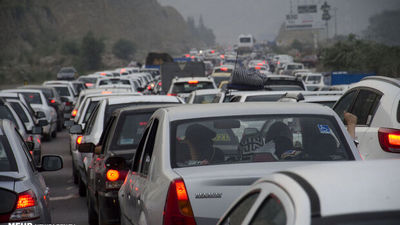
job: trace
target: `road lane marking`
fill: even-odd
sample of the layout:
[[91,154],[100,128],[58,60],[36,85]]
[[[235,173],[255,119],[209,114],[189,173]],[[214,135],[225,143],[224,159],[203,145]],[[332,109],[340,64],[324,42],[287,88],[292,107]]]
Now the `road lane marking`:
[[75,186],[70,186],[65,189],[67,190],[71,190],[75,188]]
[[76,198],[79,198],[79,195],[77,194],[71,194],[64,196],[50,197],[51,202],[52,201],[65,200]]

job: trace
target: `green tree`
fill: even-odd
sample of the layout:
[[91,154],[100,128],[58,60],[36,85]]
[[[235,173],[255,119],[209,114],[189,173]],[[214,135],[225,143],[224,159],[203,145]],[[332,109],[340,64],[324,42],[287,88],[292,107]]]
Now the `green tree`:
[[105,46],[104,42],[100,39],[95,37],[93,33],[89,32],[83,37],[81,45],[81,52],[80,57],[81,69],[86,70],[96,70],[102,67],[102,55],[104,52]]
[[61,53],[65,55],[79,55],[79,43],[75,41],[66,41],[62,44],[61,49]]
[[116,42],[115,42],[112,48],[112,53],[117,57],[123,60],[129,61],[133,56],[135,54],[136,50],[135,44],[131,41],[123,39],[120,39]]

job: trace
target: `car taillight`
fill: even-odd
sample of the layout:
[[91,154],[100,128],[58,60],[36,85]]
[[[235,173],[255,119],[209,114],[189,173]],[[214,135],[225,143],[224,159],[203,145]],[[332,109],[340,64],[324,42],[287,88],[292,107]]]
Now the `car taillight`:
[[149,85],[147,87],[148,90],[151,90],[152,87]]
[[119,189],[122,185],[126,177],[127,173],[128,172],[124,170],[120,171],[113,169],[109,169],[106,173],[106,179],[107,177],[105,184],[107,190],[114,189]]
[[379,142],[382,149],[385,151],[393,153],[400,153],[400,130],[396,129],[384,128],[379,128],[378,133]]
[[77,115],[78,110],[77,109],[73,109],[71,113],[71,116],[74,117]]
[[33,191],[30,190],[25,192],[18,194],[18,198],[15,211],[10,215],[10,221],[18,221],[31,220],[40,217],[40,213],[38,204],[37,199]]
[[83,136],[78,136],[76,140],[76,142],[78,145],[82,143]]
[[170,94],[167,94],[167,96],[177,96],[177,94],[172,93],[168,93]]
[[190,84],[197,84],[200,82],[197,80],[191,80],[187,82]]
[[178,225],[189,224],[194,225],[196,224],[191,206],[185,185],[183,179],[178,179],[171,182],[168,192],[163,214],[164,218],[163,219],[163,225]]
[[51,99],[50,102],[52,104],[56,103],[57,102],[53,99]]

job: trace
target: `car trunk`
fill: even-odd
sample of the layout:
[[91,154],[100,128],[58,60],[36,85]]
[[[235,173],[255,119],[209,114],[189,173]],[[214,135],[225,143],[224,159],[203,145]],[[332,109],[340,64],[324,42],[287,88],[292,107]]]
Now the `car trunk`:
[[175,169],[175,172],[183,178],[188,194],[197,225],[208,224],[215,224],[218,220],[233,202],[236,199],[252,184],[258,179],[268,174],[273,172],[285,170],[292,167],[308,164],[311,162],[267,162],[265,163],[254,163],[223,165],[190,167]]
[[0,175],[0,197],[1,201],[0,208],[0,214],[6,214],[12,212],[15,206],[18,196],[14,191],[15,183],[15,182],[19,180],[19,178],[13,178],[12,176]]

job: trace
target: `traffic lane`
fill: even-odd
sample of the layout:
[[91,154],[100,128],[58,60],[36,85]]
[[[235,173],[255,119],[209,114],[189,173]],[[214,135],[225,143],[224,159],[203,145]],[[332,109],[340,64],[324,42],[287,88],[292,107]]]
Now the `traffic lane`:
[[49,142],[42,142],[42,154],[54,154],[62,156],[63,160],[63,169],[53,172],[42,172],[47,185],[50,189],[50,194],[52,218],[53,223],[84,225],[88,224],[86,198],[82,197],[79,197],[77,184],[76,186],[73,182],[72,171],[72,158],[69,152],[69,136],[68,132],[64,130],[64,131],[58,133],[56,138]]

